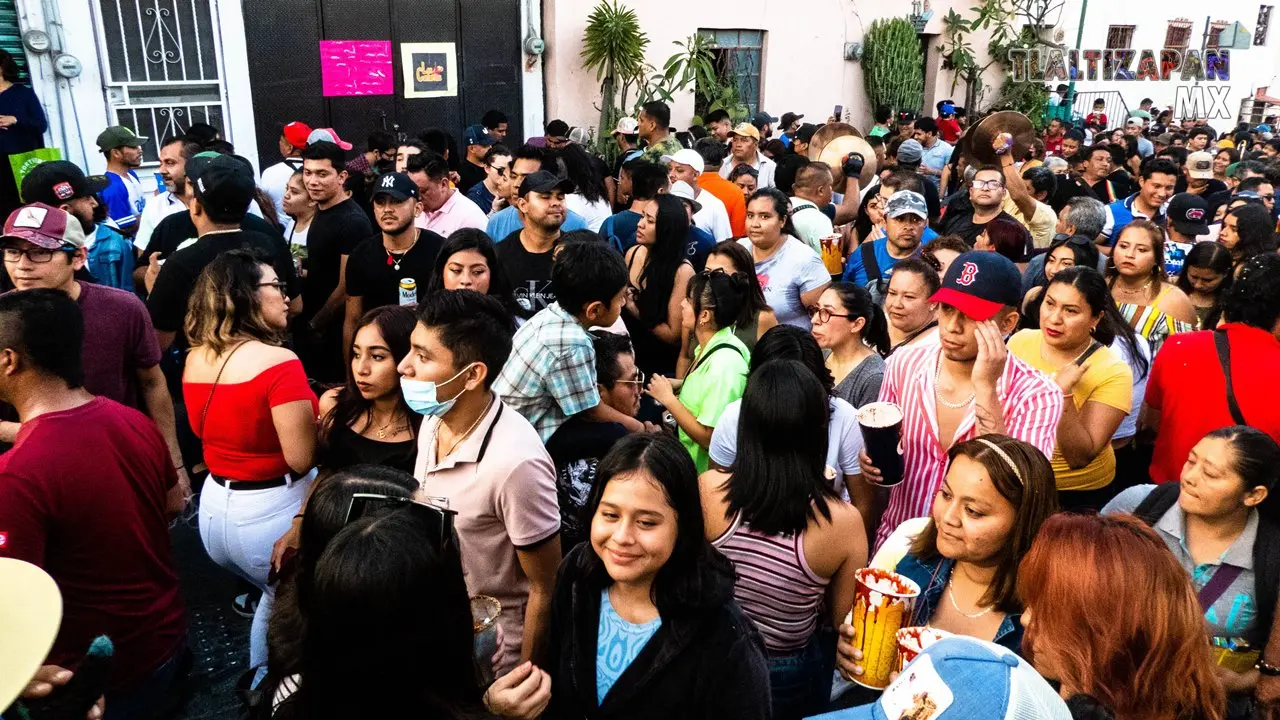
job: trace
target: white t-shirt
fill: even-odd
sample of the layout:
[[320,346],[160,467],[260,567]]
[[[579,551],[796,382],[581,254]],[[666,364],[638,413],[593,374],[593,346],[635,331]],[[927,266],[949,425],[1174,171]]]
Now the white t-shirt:
[[[826,458],[826,465],[845,475],[860,474],[858,456],[864,446],[855,408],[843,399],[830,397],[831,416],[828,431],[828,444]],[[722,467],[730,467],[736,458],[738,424],[742,401],[738,399],[726,406],[713,432],[709,450],[710,460]],[[837,490],[844,494],[844,482],[837,481]]]
[[[831,276],[817,253],[805,243],[789,235],[782,239],[783,246],[769,259],[754,264],[766,301],[775,314],[779,323],[793,325],[807,331],[811,329],[810,319],[803,305],[802,294],[815,290],[831,282]],[[751,252],[752,246],[748,237],[738,241]]]
[[590,231],[598,233],[605,220],[612,216],[612,209],[607,199],[603,198],[593,203],[588,201],[584,196],[576,193],[566,194],[565,201],[566,207],[571,211],[583,217]]
[[1122,422],[1113,435],[1113,440],[1125,439],[1135,436],[1139,414],[1145,397],[1145,392],[1150,373],[1151,358],[1149,342],[1141,335],[1135,333],[1138,350],[1146,360],[1148,369],[1147,375],[1139,379],[1139,369],[1135,364],[1128,351],[1128,347],[1122,338],[1117,337],[1110,346],[1111,350],[1119,355],[1131,368],[1134,379],[1131,410]]
[[821,238],[831,235],[834,231],[832,222],[822,210],[813,202],[796,197],[791,198],[792,213],[791,218],[799,239],[816,252],[821,253]]
[[140,251],[145,250],[158,224],[167,217],[187,210],[186,205],[170,192],[166,190],[158,194],[147,198],[139,223],[139,227],[134,239],[134,246]]
[[696,200],[701,206],[701,210],[692,216],[694,225],[712,235],[717,243],[733,237],[732,231],[726,207],[722,201],[712,193],[704,191],[698,194]]
[[[758,151],[755,163],[751,166],[758,171],[757,188],[775,187],[776,163]],[[728,156],[722,165],[719,173],[722,178],[728,179],[734,168],[740,163],[734,157]]]

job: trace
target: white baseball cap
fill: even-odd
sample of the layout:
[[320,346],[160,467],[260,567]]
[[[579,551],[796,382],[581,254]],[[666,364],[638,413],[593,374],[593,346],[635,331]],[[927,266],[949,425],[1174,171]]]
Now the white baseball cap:
[[623,117],[619,119],[615,128],[611,134],[616,135],[620,134],[627,135],[632,135],[637,134],[639,129],[638,122],[635,118],[629,117]]
[[1187,157],[1186,165],[1190,179],[1213,179],[1213,161],[1214,157],[1212,153],[1205,151],[1191,152]]
[[695,171],[701,174],[705,168],[705,164],[701,154],[694,150],[690,149],[683,149],[672,155],[665,155],[661,157],[662,162],[667,163],[674,162],[692,167]]

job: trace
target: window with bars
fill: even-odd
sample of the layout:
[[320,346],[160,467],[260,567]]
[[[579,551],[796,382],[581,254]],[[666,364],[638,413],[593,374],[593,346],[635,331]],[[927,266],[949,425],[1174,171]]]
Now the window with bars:
[[[740,99],[753,115],[759,111],[761,103],[763,50],[765,31],[746,29],[699,29],[699,34],[712,39],[716,46],[713,51],[717,73],[723,83],[735,85]],[[700,114],[705,113],[705,108],[695,108]]]
[[1134,32],[1136,26],[1132,25],[1110,25],[1108,29],[1106,49],[1124,49],[1131,48]]
[[1254,46],[1265,46],[1269,28],[1269,23],[1273,7],[1269,5],[1260,5],[1253,42]]
[[9,53],[18,67],[20,83],[29,84],[30,79],[25,52],[21,39],[21,34],[15,0],[0,0],[0,49]]
[[1210,22],[1207,34],[1206,48],[1219,48],[1221,35],[1224,30],[1228,27],[1229,23],[1220,21]]
[[1179,20],[1169,22],[1167,29],[1163,48],[1184,49],[1188,48],[1190,40],[1192,25],[1191,21]]

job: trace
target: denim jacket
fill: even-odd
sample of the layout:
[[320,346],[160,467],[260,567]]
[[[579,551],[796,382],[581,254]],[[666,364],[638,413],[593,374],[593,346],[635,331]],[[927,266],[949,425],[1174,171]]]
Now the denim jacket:
[[88,249],[87,256],[88,269],[99,283],[103,285],[132,292],[134,289],[133,272],[135,268],[134,249],[132,242],[121,234],[104,224],[98,224],[93,245]]
[[[912,554],[906,554],[896,567],[895,572],[912,580],[920,586],[922,591],[914,607],[912,625],[926,625],[934,615],[942,598],[954,567],[955,561],[940,556],[933,560],[923,560]],[[1020,654],[1024,630],[1020,621],[1021,613],[1007,614],[999,627],[993,642]]]

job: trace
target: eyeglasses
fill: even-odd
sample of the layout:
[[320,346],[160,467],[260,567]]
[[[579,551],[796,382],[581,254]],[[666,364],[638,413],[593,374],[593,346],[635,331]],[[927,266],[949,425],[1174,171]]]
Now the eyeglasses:
[[3,259],[7,262],[19,262],[24,255],[31,262],[35,264],[42,264],[50,262],[55,253],[63,252],[70,254],[75,252],[76,248],[65,247],[55,250],[36,247],[26,249],[15,247],[3,247]]
[[819,324],[825,324],[829,322],[832,317],[839,317],[847,319],[852,319],[856,316],[849,314],[844,314],[834,313],[825,308],[819,307],[813,307],[809,309],[809,314],[811,318],[816,318]]
[[[372,493],[356,493],[352,496],[343,526],[350,524],[363,517],[377,517],[406,508],[428,527],[427,539],[439,550],[454,544],[454,520],[457,513],[446,508],[405,497],[394,497]],[[447,504],[447,498],[431,498],[443,504]]]
[[1001,188],[1003,185],[1002,181],[996,180],[974,180],[972,183],[974,188],[981,190],[992,190]]
[[616,381],[618,383],[635,385],[639,387],[644,387],[646,380],[646,374],[638,369],[632,379],[628,380],[624,380],[620,379]]
[[[274,287],[281,295],[287,295],[287,283],[278,280],[273,282],[265,282],[257,284],[259,288],[270,287]],[[6,259],[8,257],[6,253]]]

